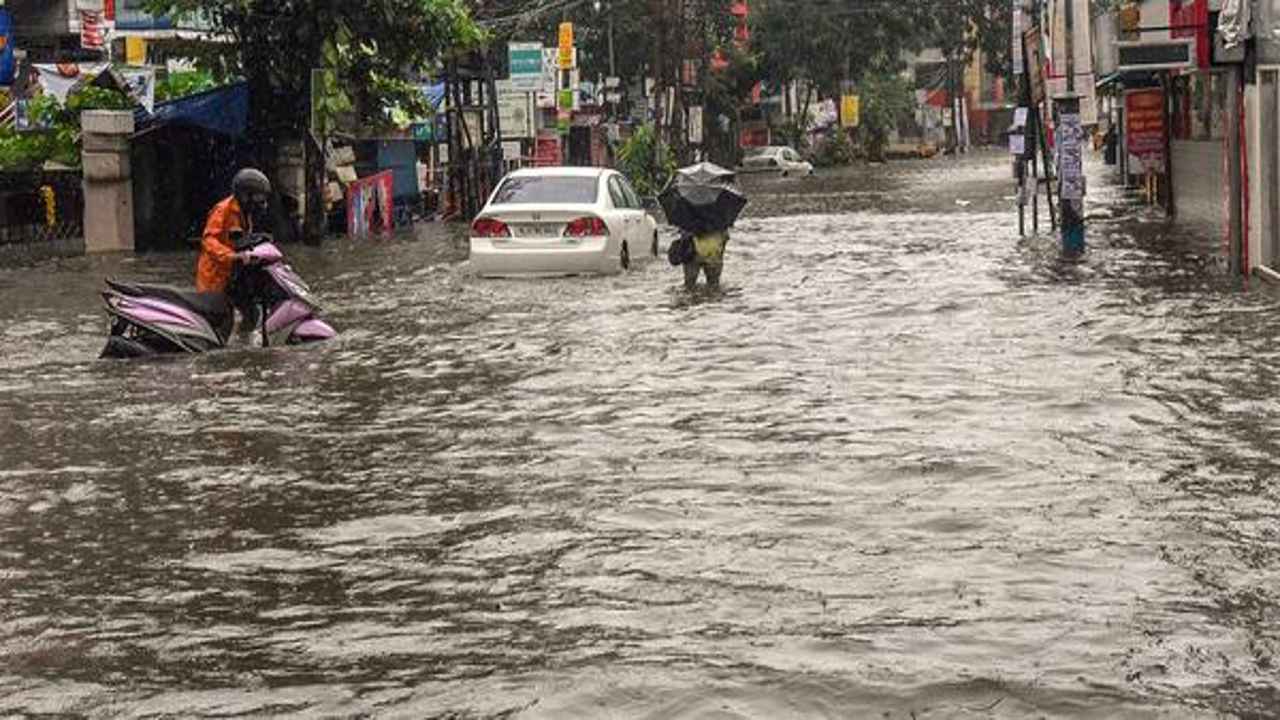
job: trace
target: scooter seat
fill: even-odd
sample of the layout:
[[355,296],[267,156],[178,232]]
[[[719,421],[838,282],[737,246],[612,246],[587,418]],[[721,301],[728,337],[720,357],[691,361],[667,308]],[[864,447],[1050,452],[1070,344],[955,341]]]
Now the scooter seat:
[[195,312],[208,321],[213,328],[221,330],[233,321],[233,308],[227,296],[220,292],[199,293],[179,289],[171,286],[127,283],[107,279],[107,284],[113,289],[125,295],[133,297],[151,297],[181,305]]

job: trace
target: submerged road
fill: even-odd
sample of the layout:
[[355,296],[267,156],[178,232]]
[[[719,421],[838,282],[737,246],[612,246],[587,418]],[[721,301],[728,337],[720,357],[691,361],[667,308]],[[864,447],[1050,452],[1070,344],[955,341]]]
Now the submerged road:
[[1131,211],[1100,176],[1091,184],[1091,250],[1081,262],[1063,262],[1052,238],[1018,239],[1006,156],[993,154],[847,170],[810,180],[749,178],[752,207],[733,235],[722,294],[687,295],[665,260],[619,278],[484,282],[467,274],[464,244],[444,235],[289,249],[293,263],[329,305],[341,339],[323,347],[227,353],[136,364],[93,361],[106,331],[96,294],[104,275],[187,282],[191,255],[67,260],[0,274],[0,715],[231,717],[1068,718],[1276,717],[1278,685],[1280,304],[1272,292],[1225,278],[1206,244]]

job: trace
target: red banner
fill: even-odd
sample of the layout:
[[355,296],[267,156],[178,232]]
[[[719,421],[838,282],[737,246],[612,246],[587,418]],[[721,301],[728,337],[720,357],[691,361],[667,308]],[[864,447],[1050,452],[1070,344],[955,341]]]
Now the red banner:
[[1164,116],[1164,92],[1158,88],[1132,90],[1125,92],[1125,142],[1128,153],[1139,157],[1148,169],[1163,168],[1165,147],[1167,143]]

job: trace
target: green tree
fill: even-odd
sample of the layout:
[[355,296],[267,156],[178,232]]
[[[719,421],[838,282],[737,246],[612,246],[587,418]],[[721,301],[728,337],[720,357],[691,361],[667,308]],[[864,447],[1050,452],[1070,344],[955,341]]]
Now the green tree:
[[[281,140],[306,138],[311,114],[311,70],[325,71],[326,102],[321,104],[322,120],[348,113],[362,128],[375,128],[427,111],[425,99],[413,84],[419,75],[429,71],[446,52],[476,47],[485,37],[461,0],[364,0],[357,2],[334,0],[146,0],[149,12],[185,18],[201,18],[215,33],[231,38],[220,58],[209,60],[246,78],[250,86],[252,139],[258,146],[259,161],[270,170],[274,160],[272,152]],[[310,207],[318,209],[324,171],[315,172],[317,153],[310,153]],[[312,230],[317,232],[320,218],[313,213],[308,219]]]
[[638,193],[643,196],[652,196],[658,194],[675,171],[676,163],[671,148],[660,140],[653,125],[645,125],[636,129],[628,140],[620,149],[618,154],[619,170],[628,176]]
[[882,72],[866,74],[857,86],[860,99],[860,131],[863,137],[865,154],[870,160],[883,161],[890,132],[898,126],[899,121],[913,110],[914,99],[910,84],[899,74]]
[[929,36],[921,31],[922,23],[933,5],[922,0],[906,0],[894,3],[879,0],[850,4],[818,0],[773,1],[758,6],[753,18],[753,47],[760,56],[762,73],[771,83],[780,85],[792,80],[803,79],[811,83],[822,97],[837,97],[846,84],[853,84],[869,73],[901,70],[903,52],[922,48]]

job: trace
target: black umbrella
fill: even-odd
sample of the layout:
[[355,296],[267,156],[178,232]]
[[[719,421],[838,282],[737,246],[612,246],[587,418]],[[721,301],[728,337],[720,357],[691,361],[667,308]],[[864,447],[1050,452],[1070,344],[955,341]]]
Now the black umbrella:
[[704,163],[678,171],[673,182],[659,195],[659,200],[670,223],[686,231],[697,233],[723,231],[731,227],[747,204],[747,199],[732,183],[734,173],[709,163]]
[[675,177],[675,181],[680,184],[706,185],[723,184],[732,184],[736,178],[735,172],[709,162],[703,162],[678,170]]

